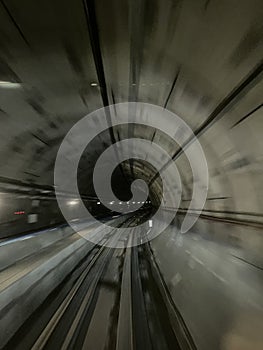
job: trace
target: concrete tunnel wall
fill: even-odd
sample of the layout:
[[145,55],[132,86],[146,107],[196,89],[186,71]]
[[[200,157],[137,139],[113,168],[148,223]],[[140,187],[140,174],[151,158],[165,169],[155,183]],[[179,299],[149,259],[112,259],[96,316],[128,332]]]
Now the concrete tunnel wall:
[[[110,104],[135,100],[164,107],[180,116],[195,131],[206,155],[209,173],[209,189],[207,199],[202,215],[189,235],[173,237],[162,235],[151,243],[174,300],[181,305],[192,298],[179,300],[173,289],[179,277],[167,268],[177,262],[178,241],[190,239],[193,232],[200,239],[197,246],[205,246],[210,242],[217,244],[231,253],[262,269],[263,242],[262,233],[263,215],[262,162],[263,158],[262,77],[262,1],[177,1],[142,1],[138,12],[134,1],[96,1],[95,8],[101,55],[104,71],[105,87],[100,86],[92,49],[93,40],[87,31],[87,21],[81,2],[69,1],[67,5],[61,7],[60,0],[41,4],[28,0],[21,12],[20,2],[14,0],[9,3],[10,11],[19,24],[20,32],[15,27],[4,7],[0,6],[1,29],[3,34],[1,38],[0,80],[16,83],[10,88],[1,87],[0,102],[0,134],[1,180],[6,184],[15,179],[19,186],[52,186],[54,163],[58,148],[64,136],[75,123],[88,113],[102,107],[106,96]],[[183,153],[176,160],[183,184],[183,194],[177,225],[187,208],[192,191],[192,174],[186,157]],[[178,146],[174,144],[157,130],[153,141],[158,143],[172,155],[178,150]],[[134,172],[139,174],[143,170],[145,176],[151,178],[153,174],[151,169],[134,163]],[[205,346],[198,336],[198,322],[193,326],[189,312],[185,314],[198,343]],[[150,139],[154,133],[135,127],[133,135]],[[115,139],[124,139],[128,131],[120,127],[114,131]],[[157,181],[152,187],[157,196],[161,195]],[[101,141],[108,145],[112,142],[108,134]],[[220,266],[220,259],[212,262]],[[91,82],[96,82],[98,86],[92,87]]]
[[[21,38],[15,31],[5,11],[1,10],[3,30],[10,41],[4,40],[2,65],[6,80],[18,78],[23,84],[17,89],[1,89],[0,99],[2,112],[1,125],[1,176],[5,179],[15,179],[28,183],[53,184],[53,168],[57,150],[64,135],[76,121],[88,112],[101,106],[100,90],[92,87],[86,81],[96,81],[96,73],[85,25],[83,10],[77,3],[72,9],[71,21],[65,7],[59,17],[59,27],[54,16],[48,16],[50,12],[58,10],[57,2],[42,9],[49,19],[48,24],[41,19],[33,22],[31,14],[35,11],[34,2],[28,3],[23,15],[19,14],[18,5],[14,1],[11,7],[36,54],[32,55]],[[203,4],[191,1],[175,7],[165,2],[148,5],[144,10],[147,14],[139,43],[145,44],[138,64],[136,97],[138,101],[164,105],[184,119],[194,131],[198,129],[225,98],[254,72],[262,54],[262,41],[259,37],[261,12],[257,6],[260,2],[255,1],[254,7],[243,1],[236,10],[235,5],[224,1],[204,9]],[[261,74],[259,69],[257,74],[218,116],[218,120],[199,136],[208,162],[210,179],[208,199],[205,208],[209,215],[252,221],[262,222],[262,190],[261,181],[262,139],[261,134],[262,122],[261,95],[262,87]],[[115,102],[128,101],[131,86],[129,75],[130,58],[129,53],[131,42],[128,15],[130,9],[116,1],[111,4],[96,3],[96,9],[102,54],[106,81],[112,86]],[[183,155],[176,160],[184,183],[184,203],[185,207],[191,191],[191,174]],[[84,79],[76,72],[69,51],[85,52],[79,62]],[[248,56],[245,54],[243,37],[255,37]],[[155,141],[165,148],[175,151],[174,145],[170,145],[156,132]],[[67,32],[67,44],[61,44],[61,32]],[[221,36],[223,28],[228,28],[228,35]],[[87,105],[80,100],[84,91]],[[42,35],[41,46],[37,39],[40,31]],[[119,128],[120,139],[126,133]],[[42,53],[41,70],[38,59]],[[176,27],[170,28],[176,18]],[[175,87],[171,89],[175,77]],[[236,16],[231,15],[234,8]],[[114,21],[104,20],[109,17]]]

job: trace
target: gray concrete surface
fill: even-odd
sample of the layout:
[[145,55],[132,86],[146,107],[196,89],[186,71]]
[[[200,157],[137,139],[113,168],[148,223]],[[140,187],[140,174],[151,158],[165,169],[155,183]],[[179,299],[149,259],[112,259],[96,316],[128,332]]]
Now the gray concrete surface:
[[[182,235],[175,227],[171,227],[151,243],[158,263],[174,301],[191,332],[198,349],[203,350],[219,349],[224,350],[245,350],[249,349],[258,350],[262,349],[263,337],[262,333],[263,325],[263,300],[262,296],[263,286],[263,273],[262,266],[256,266],[250,261],[243,260],[242,249],[234,247],[212,239],[213,236],[203,235],[201,231],[195,231]],[[234,228],[229,224],[220,234],[230,233]],[[219,235],[222,227],[217,227]]]

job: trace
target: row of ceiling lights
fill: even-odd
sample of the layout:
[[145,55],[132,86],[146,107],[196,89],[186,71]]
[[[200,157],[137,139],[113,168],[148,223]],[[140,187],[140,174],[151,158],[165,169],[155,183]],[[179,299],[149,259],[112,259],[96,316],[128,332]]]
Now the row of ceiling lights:
[[[150,199],[149,201],[143,201],[139,202],[141,201],[135,202],[136,201],[131,202],[129,201],[125,202],[121,202],[121,201],[118,203],[116,203],[120,205],[124,204],[128,205],[133,204],[149,204],[151,203]],[[68,205],[73,206],[79,203],[79,201],[77,200],[72,200],[68,202]],[[113,205],[116,202],[112,201],[107,204]],[[99,201],[97,201],[97,205],[99,205],[102,203]]]
[[[17,88],[21,86],[21,84],[16,82],[6,81],[0,81],[0,89],[1,87],[6,88]],[[166,82],[168,83],[145,83],[137,84],[133,83],[130,85],[134,86],[138,85],[145,86],[164,85],[170,85],[170,83]],[[90,83],[91,87],[97,87],[100,85],[96,82],[92,82]],[[120,86],[124,86],[128,84],[123,83],[119,83]]]
[[[121,202],[117,203],[120,205],[125,204],[127,205],[134,204],[138,203],[136,204],[148,204],[152,202],[150,201],[145,201],[139,202],[141,201],[135,202],[136,201],[131,202],[127,201],[128,202]],[[114,201],[108,203],[111,205],[115,204],[114,203]],[[96,203],[99,205],[102,203],[99,201]]]

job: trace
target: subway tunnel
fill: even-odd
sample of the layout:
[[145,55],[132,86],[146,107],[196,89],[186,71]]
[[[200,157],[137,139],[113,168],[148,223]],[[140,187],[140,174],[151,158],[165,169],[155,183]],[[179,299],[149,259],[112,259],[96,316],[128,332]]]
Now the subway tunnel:
[[262,182],[263,160],[263,3],[259,0],[64,0],[32,1],[0,0],[0,160],[0,348],[14,349],[163,350],[261,350],[263,346],[263,195]]

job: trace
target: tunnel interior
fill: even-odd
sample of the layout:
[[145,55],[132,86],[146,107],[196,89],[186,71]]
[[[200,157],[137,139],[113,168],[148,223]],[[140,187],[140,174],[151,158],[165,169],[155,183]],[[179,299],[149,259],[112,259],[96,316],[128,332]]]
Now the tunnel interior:
[[4,349],[42,349],[191,350],[261,350],[263,346],[262,330],[263,326],[263,191],[262,183],[263,161],[263,102],[263,7],[262,0],[241,1],[217,0],[61,0],[36,1],[0,0],[0,9],[0,342]]

